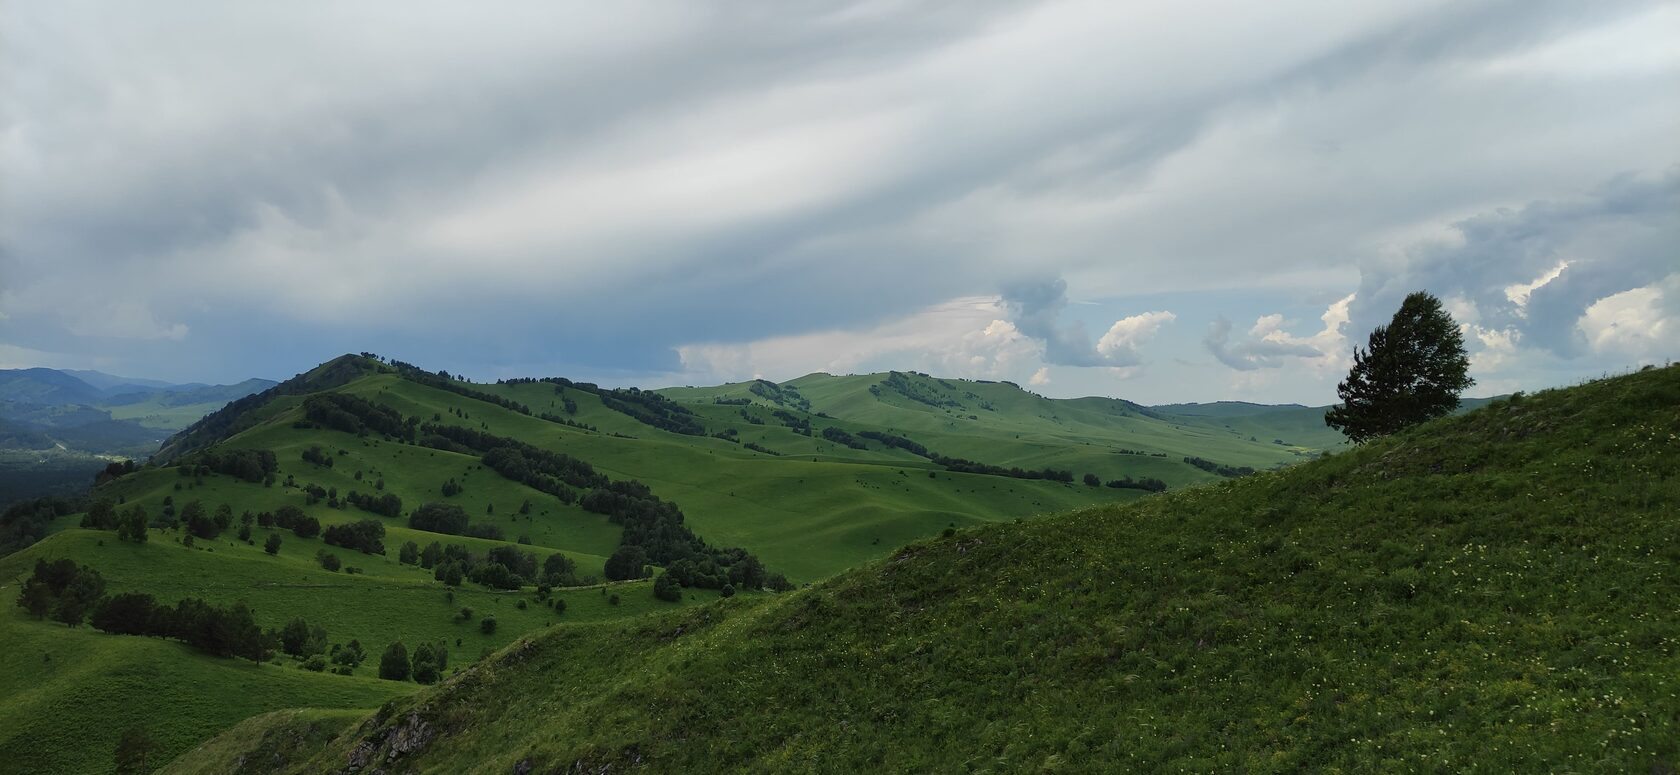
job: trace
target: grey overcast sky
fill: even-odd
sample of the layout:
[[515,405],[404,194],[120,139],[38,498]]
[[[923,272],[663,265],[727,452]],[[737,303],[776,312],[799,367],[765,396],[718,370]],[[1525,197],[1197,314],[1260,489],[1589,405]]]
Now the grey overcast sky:
[[1680,3],[1599,1],[949,2],[77,2],[0,3],[0,366],[65,366],[186,382],[288,376],[339,353],[368,350],[482,379],[543,374],[649,386],[895,368],[1018,381],[1048,395],[1115,395],[1146,402],[1228,399],[1329,404],[1352,347],[1417,288],[1440,295],[1465,329],[1481,394],[1551,386],[1680,355]]

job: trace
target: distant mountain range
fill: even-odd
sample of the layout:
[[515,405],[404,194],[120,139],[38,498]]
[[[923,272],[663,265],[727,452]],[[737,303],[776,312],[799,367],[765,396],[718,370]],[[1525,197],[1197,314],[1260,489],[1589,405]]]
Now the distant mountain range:
[[0,501],[51,493],[69,494],[85,490],[93,473],[111,457],[145,458],[170,435],[236,399],[268,389],[277,383],[255,378],[231,385],[183,384],[112,375],[95,371],[28,368],[0,370]]

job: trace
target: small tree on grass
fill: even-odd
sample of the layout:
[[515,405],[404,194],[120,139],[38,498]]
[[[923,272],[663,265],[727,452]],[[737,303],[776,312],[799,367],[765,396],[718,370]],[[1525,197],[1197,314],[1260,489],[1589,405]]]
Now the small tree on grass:
[[497,628],[497,620],[493,617],[487,616],[480,620],[480,627],[481,633],[488,635],[494,633]]
[[1366,350],[1354,349],[1354,364],[1347,378],[1338,385],[1338,394],[1343,403],[1325,413],[1326,424],[1343,432],[1352,442],[1361,443],[1446,414],[1458,406],[1460,393],[1475,383],[1467,373],[1469,364],[1459,327],[1434,296],[1422,291],[1408,295],[1388,325],[1379,327],[1370,334]]
[[428,685],[437,682],[440,676],[441,666],[437,654],[437,647],[429,643],[421,642],[414,651],[412,661],[412,675],[415,682]]
[[140,505],[136,505],[118,518],[116,528],[118,540],[131,541],[137,543],[145,543],[148,538],[148,527],[149,519],[144,509]]
[[265,542],[264,547],[265,552],[271,555],[277,555],[282,543],[281,537],[277,534],[270,534]]
[[310,625],[302,618],[294,618],[283,627],[280,633],[281,650],[287,654],[298,657],[307,657],[322,653],[327,648],[327,634],[324,628]]
[[406,648],[400,640],[389,645],[381,658],[379,669],[379,677],[386,680],[403,681],[409,678],[411,670],[409,656]]
[[653,585],[653,593],[657,599],[670,602],[676,602],[680,600],[682,587],[668,570],[658,576]]

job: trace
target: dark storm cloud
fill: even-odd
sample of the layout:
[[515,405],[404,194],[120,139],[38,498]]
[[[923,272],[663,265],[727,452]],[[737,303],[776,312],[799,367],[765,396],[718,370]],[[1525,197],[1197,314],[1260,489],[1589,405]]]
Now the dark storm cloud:
[[[1566,357],[1583,354],[1586,343],[1576,324],[1591,305],[1605,297],[1651,285],[1680,272],[1680,168],[1655,176],[1620,175],[1575,200],[1533,202],[1513,210],[1495,210],[1453,224],[1457,240],[1428,242],[1413,249],[1399,266],[1374,265],[1366,267],[1352,314],[1356,330],[1366,330],[1386,321],[1406,293],[1423,288],[1443,298],[1457,297],[1473,303],[1477,319],[1472,321],[1485,328],[1516,330],[1527,343]],[[1532,290],[1512,289],[1545,280]]]
[[1080,321],[1062,322],[1067,304],[1065,280],[1058,278],[1053,280],[1017,282],[1005,286],[1001,297],[1010,314],[1010,320],[1022,334],[1045,343],[1045,362],[1052,365],[1081,366],[1096,366],[1105,363]]

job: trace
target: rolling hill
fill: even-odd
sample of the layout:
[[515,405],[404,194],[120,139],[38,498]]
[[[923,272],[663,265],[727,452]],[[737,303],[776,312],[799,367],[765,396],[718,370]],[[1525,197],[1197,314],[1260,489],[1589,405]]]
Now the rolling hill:
[[[787,595],[740,597],[655,616],[557,627],[524,637],[440,685],[396,700],[361,718],[298,711],[252,719],[173,763],[166,772],[458,772],[1051,770],[1440,771],[1671,771],[1680,760],[1680,542],[1680,366],[1507,399],[1301,466],[1035,520],[963,527],[895,550],[886,557]],[[860,399],[843,385],[822,379],[799,389],[817,408]],[[922,433],[949,419],[930,416]]]
[[[972,382],[899,372],[650,391],[608,389],[559,379],[476,384],[367,356],[346,356],[228,403],[172,436],[145,467],[118,470],[93,493],[123,515],[138,508],[153,525],[140,545],[62,510],[6,516],[0,538],[27,548],[0,559],[0,640],[18,645],[0,657],[10,682],[0,706],[0,758],[34,771],[101,772],[123,730],[146,729],[166,759],[254,714],[295,707],[316,709],[287,717],[319,731],[420,688],[414,683],[377,680],[378,654],[388,643],[442,643],[452,673],[532,632],[595,621],[632,620],[739,592],[731,600],[775,599],[758,587],[817,582],[944,531],[1014,521],[1040,513],[1139,500],[1155,486],[1178,488],[1316,457],[1324,436],[1256,440],[1218,421],[1161,412],[1115,399],[1049,400],[1005,383]],[[258,625],[275,630],[298,617],[324,629],[331,644],[361,643],[372,656],[343,675],[301,669],[302,661],[282,656],[261,664],[211,657],[173,640],[103,633],[32,618],[16,604],[37,563],[62,558],[100,572],[107,595],[145,593],[165,604],[192,598],[217,606],[248,604]],[[506,589],[474,578],[449,586],[438,568],[402,560],[399,546],[457,545],[479,567],[495,552],[565,558],[576,574],[553,589],[534,589],[530,576]],[[676,603],[656,599],[651,579],[613,578],[611,559],[633,546],[671,572],[675,556],[694,557]],[[473,537],[417,530],[410,515],[432,501],[458,508]],[[371,521],[382,534],[383,555],[327,544],[328,531]],[[326,530],[309,536],[269,520],[288,511],[317,519]],[[210,515],[226,506],[226,527],[180,525],[191,509]],[[127,702],[131,686],[167,686],[146,703]],[[323,568],[321,553],[334,555],[346,569]],[[480,631],[486,614],[499,626]]]

